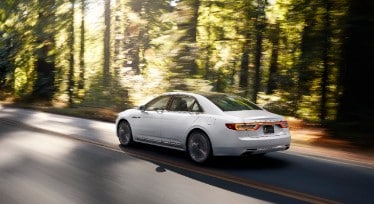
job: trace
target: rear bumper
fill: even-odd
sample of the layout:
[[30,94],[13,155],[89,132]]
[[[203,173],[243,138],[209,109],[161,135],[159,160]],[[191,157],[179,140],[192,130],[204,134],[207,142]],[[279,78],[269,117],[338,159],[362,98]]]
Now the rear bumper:
[[289,149],[290,145],[279,145],[277,146],[262,147],[258,148],[248,149],[243,153],[240,155],[244,155],[261,154],[270,152],[281,151]]
[[252,138],[244,140],[239,140],[234,143],[236,144],[226,145],[220,145],[213,148],[213,154],[216,156],[238,156],[252,154],[259,154],[271,152],[287,150],[290,146],[291,138],[288,134],[287,135],[269,138]]

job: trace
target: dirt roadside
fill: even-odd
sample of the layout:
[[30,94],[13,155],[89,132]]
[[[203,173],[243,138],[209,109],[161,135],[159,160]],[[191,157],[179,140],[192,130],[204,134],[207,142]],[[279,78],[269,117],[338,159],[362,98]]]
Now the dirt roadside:
[[327,130],[321,127],[309,125],[302,121],[294,118],[288,118],[292,139],[290,151],[301,152],[305,155],[316,156],[321,158],[353,163],[358,165],[367,166],[374,168],[374,152],[370,150],[364,150],[359,147],[354,145],[347,141],[336,139],[330,136]]

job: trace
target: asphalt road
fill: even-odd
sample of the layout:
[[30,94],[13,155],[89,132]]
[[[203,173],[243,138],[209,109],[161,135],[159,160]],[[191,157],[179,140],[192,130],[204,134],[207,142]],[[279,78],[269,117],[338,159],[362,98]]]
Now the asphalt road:
[[20,109],[0,107],[0,203],[8,204],[19,203],[181,203],[347,203],[374,203],[374,168],[370,165],[359,164],[319,155],[315,156],[291,149],[283,152],[270,153],[261,158],[251,157],[246,158],[228,157],[216,158],[206,165],[200,166],[192,163],[184,153],[140,144],[127,148],[120,147],[114,132],[114,124]]

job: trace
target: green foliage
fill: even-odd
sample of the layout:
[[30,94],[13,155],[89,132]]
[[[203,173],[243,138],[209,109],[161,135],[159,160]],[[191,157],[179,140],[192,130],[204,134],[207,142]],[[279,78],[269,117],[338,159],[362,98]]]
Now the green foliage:
[[128,91],[122,87],[116,78],[110,78],[108,82],[107,86],[104,86],[102,82],[103,78],[101,73],[98,73],[98,76],[94,77],[94,79],[90,86],[86,91],[86,95],[82,101],[76,101],[75,106],[100,108],[101,107],[108,109],[119,111],[133,106],[128,99]]
[[0,54],[1,58],[0,63],[0,88],[9,89],[13,93],[15,97],[25,97],[29,92],[28,86],[33,83],[34,78],[33,77],[32,71],[30,71],[30,65],[32,62],[32,56],[30,53],[33,49],[30,43],[34,39],[30,31],[30,26],[33,22],[33,14],[31,13],[33,6],[32,2],[29,3],[18,0],[10,0],[8,1],[1,1],[0,6],[0,12],[1,16],[0,21]]
[[[105,25],[104,19],[104,1],[84,0],[7,0],[0,3],[0,89],[11,89],[15,96],[21,98],[36,97],[73,106],[124,108],[141,103],[153,95],[169,90],[209,90],[237,93],[247,97],[257,98],[259,103],[266,104],[273,110],[282,114],[295,116],[315,121],[334,120],[338,111],[340,97],[345,84],[340,80],[344,62],[342,50],[345,44],[345,23],[350,7],[350,0],[285,0],[269,1],[261,7],[256,0],[184,0],[172,1],[150,0],[111,0],[111,13]],[[109,32],[105,32],[105,28],[110,28]],[[108,44],[104,45],[104,38]]]

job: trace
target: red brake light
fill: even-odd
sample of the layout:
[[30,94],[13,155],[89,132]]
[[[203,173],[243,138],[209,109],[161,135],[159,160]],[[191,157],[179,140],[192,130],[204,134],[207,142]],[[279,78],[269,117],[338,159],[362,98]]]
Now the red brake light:
[[228,129],[240,131],[257,130],[262,126],[260,125],[279,125],[279,127],[284,128],[288,128],[288,122],[286,121],[279,121],[275,122],[261,122],[243,123],[227,123],[225,124]]
[[288,128],[289,126],[288,127],[288,122],[286,121],[280,121],[279,126],[282,128]]
[[236,127],[234,123],[227,123],[225,124],[228,129],[236,130]]
[[227,128],[234,130],[242,131],[253,130],[257,130],[260,126],[259,124],[253,123],[227,123],[225,124]]

